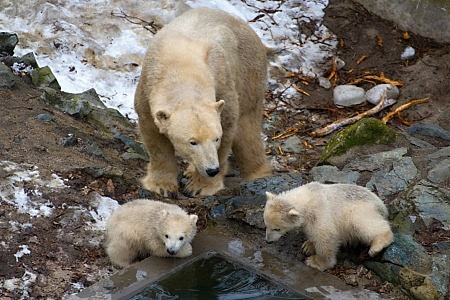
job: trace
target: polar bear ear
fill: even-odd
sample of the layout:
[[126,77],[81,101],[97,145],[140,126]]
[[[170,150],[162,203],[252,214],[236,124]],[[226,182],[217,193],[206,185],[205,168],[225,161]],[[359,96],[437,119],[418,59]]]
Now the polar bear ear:
[[163,218],[167,217],[168,213],[169,215],[168,211],[163,209],[161,212],[161,217]]
[[156,119],[158,127],[162,126],[163,127],[167,127],[169,123],[170,113],[170,112],[164,110],[160,110],[156,112]]
[[266,194],[267,201],[270,201],[274,199],[276,195],[270,192],[266,191],[265,195]]
[[190,214],[192,215],[189,215],[189,217],[193,224],[197,224],[196,223],[198,219],[198,216],[194,214]]
[[291,217],[297,217],[301,214],[295,209],[291,209],[290,211],[289,209],[288,215]]
[[224,100],[220,100],[214,103],[214,107],[219,114],[222,112],[224,104],[225,104],[225,101]]

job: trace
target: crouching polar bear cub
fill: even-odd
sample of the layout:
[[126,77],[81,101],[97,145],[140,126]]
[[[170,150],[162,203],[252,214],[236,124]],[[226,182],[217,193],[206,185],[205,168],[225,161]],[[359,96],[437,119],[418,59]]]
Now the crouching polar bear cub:
[[296,229],[302,229],[307,239],[301,247],[308,257],[305,262],[308,266],[316,268],[322,271],[335,266],[337,253],[340,245],[345,244],[352,244],[361,242],[370,246],[369,255],[373,257],[393,242],[393,234],[387,219],[388,211],[381,199],[364,187],[348,184],[335,184],[325,185],[317,182],[313,182],[277,195],[266,192],[267,200],[264,210],[264,220],[266,227],[266,241],[270,243],[276,241],[287,232]]
[[106,225],[106,251],[112,263],[121,267],[126,267],[138,260],[151,255],[162,257],[186,257],[192,255],[192,249],[191,242],[196,234],[196,230],[197,215],[188,215],[183,209],[176,205],[162,202],[144,199],[138,199],[125,204],[114,211],[108,219]]
[[189,10],[165,26],[153,38],[146,54],[139,83],[135,95],[135,109],[138,115],[138,124],[142,139],[150,155],[150,162],[147,167],[147,175],[141,180],[144,188],[165,196],[176,197],[178,190],[178,181],[179,169],[176,156],[179,156],[189,163],[186,173],[188,180],[182,193],[189,195],[212,195],[223,188],[223,180],[228,168],[228,156],[232,149],[244,180],[249,180],[270,175],[270,168],[265,156],[264,146],[260,135],[263,111],[263,103],[267,73],[267,66],[265,48],[256,34],[245,22],[222,11],[205,8],[198,8]]

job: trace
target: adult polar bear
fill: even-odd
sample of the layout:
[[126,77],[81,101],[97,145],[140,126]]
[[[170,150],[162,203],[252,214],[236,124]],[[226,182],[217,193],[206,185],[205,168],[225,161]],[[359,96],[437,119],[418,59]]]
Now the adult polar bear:
[[222,11],[205,8],[197,8],[189,10],[168,24],[154,36],[145,57],[140,80],[135,95],[135,108],[138,115],[139,130],[150,155],[150,161],[147,167],[147,175],[141,180],[145,188],[161,195],[175,197],[177,193],[179,168],[176,158],[177,154],[189,163],[186,173],[188,180],[183,193],[189,195],[213,195],[224,187],[223,181],[228,169],[228,156],[232,150],[240,169],[241,175],[246,181],[269,175],[271,171],[265,155],[264,146],[260,136],[263,110],[263,103],[267,74],[267,65],[265,47],[254,31],[243,21]]

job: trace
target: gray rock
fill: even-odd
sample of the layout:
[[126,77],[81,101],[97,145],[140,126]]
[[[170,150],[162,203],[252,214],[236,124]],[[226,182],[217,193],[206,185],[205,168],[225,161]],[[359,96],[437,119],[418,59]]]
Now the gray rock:
[[396,99],[398,98],[400,93],[398,88],[395,86],[391,84],[379,84],[368,90],[365,95],[367,101],[375,105],[379,103],[382,98],[384,94],[385,91],[386,93],[386,99]]
[[409,134],[418,134],[435,138],[439,138],[445,140],[450,141],[450,132],[447,131],[441,127],[437,125],[433,124],[419,123],[415,123],[415,124],[407,128],[406,132]]
[[4,32],[0,32],[0,54],[5,53],[12,56],[14,53],[14,49],[17,44],[18,44],[19,40],[17,34],[13,33]]
[[437,151],[433,153],[428,155],[428,159],[432,160],[449,157],[450,159],[450,145],[449,147],[445,147],[440,149]]
[[95,142],[93,142],[88,145],[87,146],[85,149],[86,152],[96,156],[104,158],[104,154],[97,143]]
[[360,173],[356,171],[348,170],[344,170],[340,171],[336,166],[326,165],[319,166],[313,167],[310,171],[310,176],[314,181],[318,181],[324,183],[344,183],[355,184],[360,177]]
[[53,117],[49,114],[40,114],[35,117],[40,121],[47,122],[49,122],[53,120]]
[[359,0],[358,2],[371,12],[393,22],[398,25],[401,30],[407,31],[411,31],[422,36],[432,38],[438,41],[448,43],[450,42],[450,2],[447,0],[416,0],[412,1],[396,0]]
[[372,177],[366,186],[370,189],[376,190],[381,198],[385,198],[388,196],[393,195],[401,191],[405,190],[412,181],[418,174],[418,171],[411,158],[412,157],[403,157],[400,159],[392,162],[392,170],[389,166],[380,168]]
[[441,161],[434,167],[428,172],[427,179],[434,183],[438,184],[439,183],[445,183],[449,181],[450,179],[450,159],[446,159]]
[[349,162],[346,166],[346,168],[354,170],[363,171],[374,171],[388,164],[391,165],[393,161],[397,161],[401,159],[407,152],[407,148],[398,148],[388,151],[363,156],[355,159]]
[[304,148],[302,142],[300,138],[294,135],[287,138],[283,141],[282,147],[283,151],[290,153],[294,153],[297,154],[302,153],[302,152]]
[[241,192],[241,196],[251,197],[256,196],[263,196],[265,200],[265,192],[268,191],[274,193],[280,193],[287,190],[300,186],[302,183],[302,175],[298,173],[286,173],[286,174],[270,176],[254,180],[255,181],[248,182],[241,184],[240,188]]
[[336,106],[341,107],[346,107],[356,105],[365,102],[365,90],[359,87],[351,85],[339,85],[334,88],[333,93],[333,99]]
[[430,149],[436,148],[435,146],[429,143],[418,138],[412,136],[408,134],[404,134],[405,138],[413,145],[419,147],[419,148]]
[[70,136],[63,141],[63,147],[71,147],[76,145],[77,143],[78,145],[78,139],[75,135],[71,134]]
[[136,141],[130,137],[122,134],[120,133],[115,133],[113,138],[120,140],[134,152],[141,157],[144,157],[147,161],[149,157],[149,156],[147,151],[142,143]]
[[123,171],[117,168],[113,167],[103,167],[89,166],[87,167],[82,167],[77,170],[79,170],[96,178],[104,177],[107,178],[119,177],[123,177]]
[[432,259],[427,253],[424,247],[416,241],[411,235],[399,234],[395,234],[395,242],[389,246],[383,254],[381,260],[395,265],[403,267],[407,267],[421,274],[431,274],[432,266]]
[[433,258],[432,273],[429,280],[433,283],[437,290],[441,295],[447,295],[448,291],[448,285],[450,278],[450,261],[447,255],[434,255]]
[[0,88],[13,88],[15,85],[15,79],[14,75],[9,67],[0,62]]
[[435,219],[440,221],[442,223],[445,230],[450,230],[450,192],[444,189],[423,182],[414,186],[407,195],[407,200],[415,205],[419,215],[427,226]]

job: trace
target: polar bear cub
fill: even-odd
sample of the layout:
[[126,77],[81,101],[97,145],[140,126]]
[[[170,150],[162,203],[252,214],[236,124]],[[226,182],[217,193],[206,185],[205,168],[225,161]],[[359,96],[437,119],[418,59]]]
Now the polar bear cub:
[[308,266],[324,271],[335,266],[337,253],[340,245],[347,244],[362,243],[370,245],[369,255],[373,257],[394,241],[393,234],[387,220],[388,212],[386,207],[380,198],[366,188],[350,184],[322,184],[315,181],[302,186],[276,195],[266,191],[267,200],[264,211],[264,220],[266,227],[266,242],[275,242],[286,233],[294,229],[301,229],[305,234],[307,239],[302,246],[303,251],[308,257],[305,262]]
[[186,257],[192,255],[192,248],[191,243],[196,233],[196,223],[198,219],[197,215],[192,214],[188,215],[183,209],[176,205],[162,202],[144,199],[138,199],[123,205],[113,212],[107,221],[106,226],[106,251],[112,263],[121,267],[126,267],[138,260],[151,255],[162,257]]

